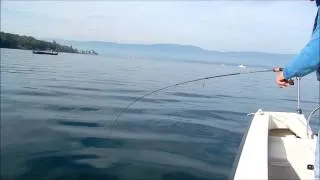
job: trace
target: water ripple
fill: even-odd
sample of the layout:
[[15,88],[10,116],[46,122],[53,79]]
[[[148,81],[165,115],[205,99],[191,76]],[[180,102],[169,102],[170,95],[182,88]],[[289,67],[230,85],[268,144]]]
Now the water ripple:
[[[140,99],[139,102],[143,103],[144,102],[157,103],[172,102],[170,103],[174,102],[175,103],[180,102],[180,100],[172,99],[167,99],[163,98],[159,99],[153,98],[142,98],[144,99]],[[121,100],[127,101],[131,102],[136,100],[136,99],[140,97],[134,96],[114,95],[107,95],[106,97],[110,99]]]
[[49,85],[46,87],[57,88],[62,89],[75,90],[90,91],[95,92],[99,92],[104,91],[104,90],[96,88],[86,87],[77,87],[71,86],[55,85]]
[[48,92],[40,91],[26,91],[20,90],[22,91],[15,91],[17,92],[12,91],[9,93],[13,93],[17,95],[35,96],[40,96],[57,97],[70,95],[68,93],[57,91],[46,91]]
[[213,98],[213,96],[210,96],[193,93],[189,93],[177,92],[175,93],[171,93],[172,95],[177,96],[183,97],[194,98]]
[[232,112],[234,111],[216,110],[207,110],[201,109],[203,110],[188,109],[190,110],[182,110],[175,112],[170,113],[166,113],[165,115],[179,117],[192,118],[201,120],[202,119],[213,119],[230,120],[234,120],[235,117],[230,118],[230,114],[232,116],[244,116],[245,114],[246,113]]
[[[96,137],[88,137],[86,138],[81,138],[80,141],[83,146],[87,148],[91,147],[98,148],[107,148],[111,147],[114,148],[118,148],[122,147],[124,143],[123,140],[115,139],[100,138]],[[72,139],[77,141],[79,139]]]
[[71,106],[59,105],[49,104],[51,105],[46,105],[42,108],[46,110],[59,111],[77,111],[81,112],[86,111],[99,111],[100,109],[101,108],[91,107],[75,106]]
[[87,122],[80,122],[70,121],[62,120],[58,120],[57,123],[61,125],[69,126],[73,126],[88,127],[102,127],[102,125],[98,124],[99,123]]

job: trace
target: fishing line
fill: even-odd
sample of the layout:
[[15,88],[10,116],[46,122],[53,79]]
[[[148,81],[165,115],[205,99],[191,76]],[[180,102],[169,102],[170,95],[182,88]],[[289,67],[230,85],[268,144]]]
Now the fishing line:
[[181,82],[163,87],[149,92],[137,98],[130,103],[126,106],[124,107],[122,111],[118,113],[118,114],[112,121],[112,123],[110,133],[111,133],[113,128],[116,124],[121,115],[128,109],[133,105],[142,99],[146,97],[151,95],[169,88],[173,87],[190,83],[200,81],[204,81],[210,79],[225,77],[232,76],[247,74],[261,73],[266,72],[278,72],[284,70],[281,68],[272,68],[274,69],[259,70],[253,71],[239,72],[226,74],[210,76],[206,77],[200,78],[195,79]]

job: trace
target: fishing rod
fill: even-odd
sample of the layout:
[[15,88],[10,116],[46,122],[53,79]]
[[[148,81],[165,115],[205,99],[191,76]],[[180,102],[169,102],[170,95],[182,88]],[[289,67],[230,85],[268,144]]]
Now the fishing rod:
[[[246,74],[250,74],[268,72],[279,72],[283,71],[283,68],[276,67],[276,68],[269,69],[263,70],[250,71],[242,72],[231,73],[227,74],[217,75],[200,78],[195,79],[181,82],[163,87],[149,92],[137,98],[130,103],[126,106],[124,108],[113,120],[112,122],[113,122],[111,126],[111,131],[120,117],[124,112],[124,111],[128,109],[137,102],[146,97],[156,93],[163,90],[173,87],[198,81],[211,79],[224,77],[240,75]],[[289,80],[287,81],[290,85],[294,85],[293,80]]]

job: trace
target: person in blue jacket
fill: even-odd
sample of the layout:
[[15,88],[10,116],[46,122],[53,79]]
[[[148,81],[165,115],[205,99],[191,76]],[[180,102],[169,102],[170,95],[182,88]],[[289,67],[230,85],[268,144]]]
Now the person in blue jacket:
[[[320,0],[316,0],[316,4],[318,8],[317,14],[314,25],[312,36],[309,41],[298,55],[290,62],[284,67],[283,71],[277,74],[276,79],[276,83],[281,87],[285,87],[289,86],[288,80],[294,77],[302,77],[315,71],[317,71],[317,77],[320,82],[320,46],[319,48],[320,40],[320,12],[319,13]],[[319,129],[317,144],[316,143],[315,162],[314,166],[315,174],[315,179],[320,179],[320,152],[319,148],[320,144],[320,139],[319,137],[320,133]],[[315,0],[310,0],[313,1]]]
[[[288,80],[294,77],[302,77],[315,71],[317,71],[318,79],[320,82],[320,46],[319,48],[320,41],[319,37],[320,33],[320,17],[319,19],[320,14],[319,12],[320,0],[316,0],[316,3],[318,8],[318,12],[315,21],[312,36],[310,40],[309,41],[298,55],[290,62],[285,66],[283,72],[278,73],[276,77],[276,83],[281,87],[285,87],[289,86],[289,84]],[[310,0],[313,1],[315,0]]]

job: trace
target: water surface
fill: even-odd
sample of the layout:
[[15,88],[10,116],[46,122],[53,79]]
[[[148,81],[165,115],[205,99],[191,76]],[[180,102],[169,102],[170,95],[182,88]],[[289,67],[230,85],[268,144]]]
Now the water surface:
[[[203,81],[172,88],[148,97],[138,102],[124,113],[111,131],[112,121],[123,108],[137,97],[157,88],[182,81],[208,76],[242,71],[263,69],[263,67],[249,66],[245,70],[238,67],[239,62],[234,61],[221,64],[218,59],[205,62],[193,62],[180,60],[136,59],[118,56],[97,56],[60,53],[58,56],[34,55],[31,51],[1,49],[1,174],[4,179],[99,179],[122,180],[149,179],[184,180],[226,179],[231,172],[234,159],[243,134],[251,120],[247,113],[254,112],[261,108],[267,111],[296,111],[296,92],[295,87],[280,89],[274,84],[274,74],[266,73],[228,77]],[[318,83],[315,79],[315,73],[304,78],[302,82],[302,109],[307,115],[318,103]],[[272,65],[265,63],[266,67]]]

